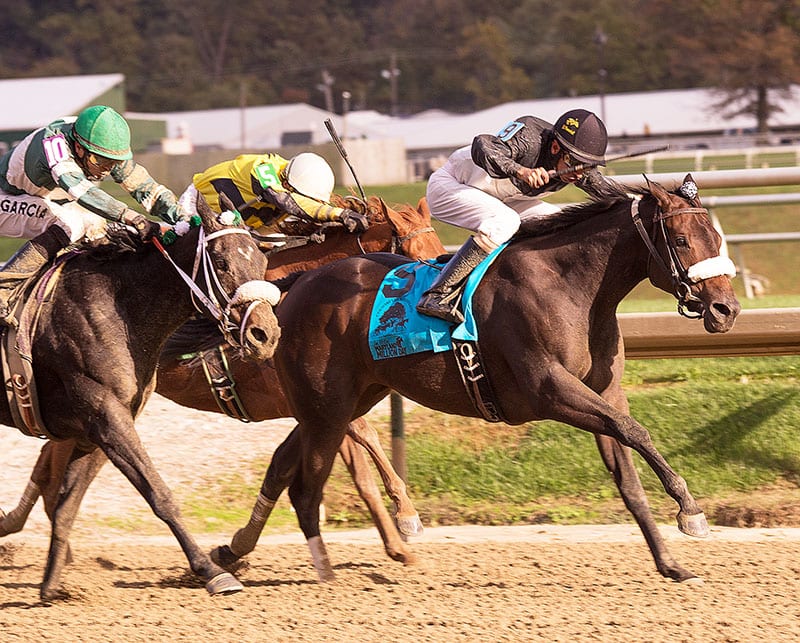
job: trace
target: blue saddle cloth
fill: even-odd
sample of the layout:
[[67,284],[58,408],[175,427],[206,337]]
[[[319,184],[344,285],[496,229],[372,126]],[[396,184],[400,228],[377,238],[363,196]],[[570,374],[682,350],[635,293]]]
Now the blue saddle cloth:
[[420,314],[416,310],[416,304],[440,272],[441,264],[437,267],[419,261],[401,265],[388,273],[379,287],[370,318],[369,344],[373,359],[380,360],[428,351],[441,352],[452,349],[451,338],[477,341],[478,333],[472,312],[472,297],[486,270],[506,245],[503,245],[488,256],[470,275],[465,286],[462,302],[462,311],[466,321],[457,325],[438,318]]

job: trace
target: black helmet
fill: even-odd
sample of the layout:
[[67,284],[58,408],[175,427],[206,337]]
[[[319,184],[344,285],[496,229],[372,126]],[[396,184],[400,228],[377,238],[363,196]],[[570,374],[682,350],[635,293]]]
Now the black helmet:
[[581,109],[575,109],[567,112],[558,118],[554,126],[555,135],[559,143],[563,147],[580,162],[587,163],[596,163],[600,165],[605,165],[605,153],[607,145],[607,133],[605,125],[594,113]]

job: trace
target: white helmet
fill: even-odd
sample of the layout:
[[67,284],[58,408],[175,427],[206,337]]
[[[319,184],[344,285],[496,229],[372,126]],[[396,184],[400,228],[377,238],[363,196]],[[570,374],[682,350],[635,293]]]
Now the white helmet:
[[289,162],[286,168],[286,181],[293,190],[305,196],[324,202],[329,202],[335,183],[334,173],[328,163],[318,154],[305,152],[294,156]]

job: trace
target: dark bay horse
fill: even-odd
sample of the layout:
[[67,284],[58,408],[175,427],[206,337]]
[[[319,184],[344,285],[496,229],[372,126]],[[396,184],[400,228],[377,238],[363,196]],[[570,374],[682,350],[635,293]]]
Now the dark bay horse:
[[[423,198],[416,208],[403,205],[390,208],[381,199],[370,197],[367,210],[370,228],[359,236],[348,233],[341,227],[328,229],[324,242],[308,244],[271,253],[264,278],[271,281],[295,272],[308,270],[344,257],[373,252],[389,252],[401,254],[412,259],[435,257],[446,252],[430,223],[430,214]],[[395,521],[403,536],[414,536],[422,531],[421,523],[403,481],[396,473],[382,448],[377,432],[362,417],[351,422],[340,449],[342,457],[383,538],[387,554],[394,559],[408,564],[415,559],[393,526],[360,445],[365,448],[377,466],[387,491],[395,506]],[[198,338],[182,330],[170,337],[159,359],[156,392],[179,404],[204,411],[221,412],[220,407],[205,377],[197,348]],[[291,413],[271,361],[253,362],[236,355],[227,355],[231,376],[247,417],[252,421],[289,417]],[[45,442],[24,495],[17,506],[6,515],[0,509],[0,536],[21,531],[39,494],[43,496],[46,512],[50,517],[63,481],[64,469],[72,454],[74,441]],[[240,545],[239,556],[249,553],[256,544]],[[273,496],[276,501],[285,486]]]
[[[278,302],[277,288],[263,280],[267,260],[240,221],[224,225],[205,203],[197,203],[201,216],[193,219],[194,226],[170,245],[137,244],[124,253],[104,248],[83,252],[63,263],[61,273],[40,308],[38,322],[31,336],[31,354],[43,423],[52,440],[77,440],[83,447],[72,452],[64,474],[64,488],[53,511],[51,543],[40,595],[44,601],[60,596],[60,576],[68,554],[68,536],[87,485],[107,458],[118,467],[175,535],[194,573],[203,579],[210,594],[240,591],[239,581],[212,561],[185,528],[172,494],[155,469],[133,426],[153,389],[159,352],[166,339],[198,310],[214,319],[222,332],[248,359],[263,360],[272,357],[280,332],[272,306]],[[5,395],[0,406],[0,423],[15,426]]]
[[[526,221],[520,234],[495,258],[474,294],[472,305],[486,377],[493,386],[495,406],[509,425],[548,418],[591,432],[628,508],[640,526],[661,575],[680,581],[696,577],[672,558],[657,527],[633,462],[632,449],[641,455],[679,506],[678,525],[683,532],[700,537],[708,534],[707,521],[683,479],[675,473],[655,447],[647,430],[631,417],[621,382],[624,366],[624,348],[616,317],[617,304],[646,277],[656,286],[677,296],[680,311],[702,317],[706,331],[713,333],[730,331],[740,308],[731,284],[733,262],[719,255],[721,241],[698,197],[690,175],[680,191],[670,192],[652,182],[633,198],[621,190],[617,198],[572,207],[550,218]],[[277,451],[264,479],[293,475],[289,493],[321,580],[333,579],[333,571],[320,535],[319,510],[322,489],[349,421],[366,413],[392,389],[424,406],[447,413],[476,417],[480,415],[463,384],[453,352],[426,352],[374,361],[367,342],[371,308],[384,276],[404,261],[386,253],[346,259],[305,274],[290,289],[277,312],[284,333],[273,360],[299,428]]]

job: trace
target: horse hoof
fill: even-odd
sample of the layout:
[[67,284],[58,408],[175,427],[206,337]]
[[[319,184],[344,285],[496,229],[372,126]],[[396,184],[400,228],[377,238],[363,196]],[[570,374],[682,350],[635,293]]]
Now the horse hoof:
[[700,513],[692,515],[687,515],[680,511],[677,516],[678,527],[681,532],[687,535],[699,538],[704,538],[708,536],[710,532],[708,524],[704,513]]
[[231,574],[227,572],[223,572],[209,580],[205,586],[209,594],[214,595],[225,595],[234,593],[244,590],[243,585]]
[[406,541],[408,538],[420,536],[423,532],[424,528],[418,514],[411,517],[395,517],[396,526],[404,541]]
[[704,585],[704,581],[701,577],[694,576],[681,581],[682,586],[683,585],[696,586],[700,586]]

